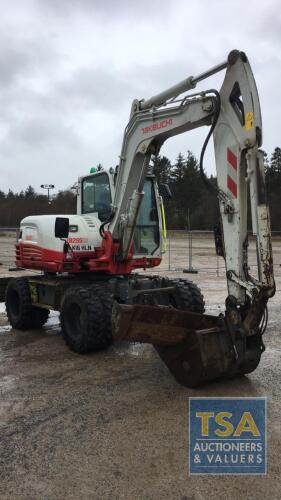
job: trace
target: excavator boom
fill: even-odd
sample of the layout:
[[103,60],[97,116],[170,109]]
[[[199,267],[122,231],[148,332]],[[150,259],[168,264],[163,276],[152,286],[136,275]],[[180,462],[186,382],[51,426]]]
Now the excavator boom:
[[[227,61],[196,77],[191,77],[147,100],[133,102],[130,120],[125,132],[122,150],[114,205],[115,215],[109,225],[109,230],[120,243],[119,259],[126,260],[132,241],[139,208],[143,194],[142,189],[151,154],[158,154],[163,143],[170,137],[206,125],[210,126],[208,137],[213,133],[217,178],[217,194],[220,206],[221,226],[221,251],[225,260],[228,291],[225,314],[216,317],[154,305],[153,290],[140,294],[138,304],[130,305],[115,304],[113,310],[113,335],[115,339],[152,343],[163,360],[178,381],[185,385],[192,387],[222,376],[232,376],[253,371],[257,366],[264,348],[262,339],[267,311],[267,301],[275,292],[271,243],[269,211],[266,203],[263,156],[259,149],[262,143],[262,127],[260,106],[256,85],[246,54],[235,50],[229,54]],[[220,91],[208,90],[179,98],[180,94],[195,87],[196,83],[226,68],[226,74]],[[253,234],[256,239],[258,275],[254,277],[250,275],[248,263],[248,246],[247,207],[248,191],[250,196],[250,208]]]

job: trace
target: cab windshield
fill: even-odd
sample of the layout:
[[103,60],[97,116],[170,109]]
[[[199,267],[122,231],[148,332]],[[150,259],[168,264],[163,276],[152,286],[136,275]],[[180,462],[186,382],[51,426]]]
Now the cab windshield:
[[[134,234],[134,251],[135,255],[152,255],[158,248],[160,244],[159,224],[157,206],[153,179],[146,179],[143,190],[144,194],[138,216]],[[102,222],[107,220],[111,213],[111,205],[112,201],[108,174],[103,172],[84,178],[82,182],[82,214],[97,213],[99,218]]]
[[98,218],[102,221],[106,220],[109,216],[111,212],[111,196],[109,180],[108,174],[105,172],[93,175],[88,177],[83,180],[82,185],[82,214],[93,213],[98,213]]

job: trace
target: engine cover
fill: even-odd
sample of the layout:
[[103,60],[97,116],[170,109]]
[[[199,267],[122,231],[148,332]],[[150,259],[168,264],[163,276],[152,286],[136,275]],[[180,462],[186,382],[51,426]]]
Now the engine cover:
[[99,219],[91,214],[83,216],[79,215],[60,215],[60,217],[68,217],[70,226],[69,238],[67,238],[68,248],[65,252],[65,241],[55,237],[55,222],[57,215],[28,216],[21,221],[19,238],[16,247],[16,265],[20,267],[37,269],[50,272],[77,271],[78,269],[83,270],[83,261],[96,256],[100,253],[101,245],[101,237],[99,233],[100,222]]

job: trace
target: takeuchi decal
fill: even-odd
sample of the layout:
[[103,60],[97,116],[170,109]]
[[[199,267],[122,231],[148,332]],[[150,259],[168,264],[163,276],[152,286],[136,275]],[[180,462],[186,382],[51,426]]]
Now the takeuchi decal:
[[171,118],[170,119],[166,119],[161,121],[162,122],[155,123],[149,126],[142,128],[142,130],[143,134],[144,134],[158,130],[166,127],[172,125],[173,121]]
[[70,244],[84,244],[88,243],[88,238],[76,237],[70,237],[65,240]]

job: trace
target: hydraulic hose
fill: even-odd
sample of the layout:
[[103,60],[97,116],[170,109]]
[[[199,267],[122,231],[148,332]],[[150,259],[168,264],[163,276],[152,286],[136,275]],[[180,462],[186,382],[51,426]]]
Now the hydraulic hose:
[[100,235],[104,240],[104,227],[112,221],[114,214],[113,210],[110,215],[100,226],[99,231]]
[[209,189],[216,190],[217,192],[217,187],[213,186],[211,182],[208,180],[204,171],[203,164],[204,157],[207,146],[212,135],[218,120],[220,114],[221,106],[221,102],[220,95],[218,91],[214,89],[212,89],[207,93],[212,93],[216,95],[215,104],[215,112],[213,121],[209,131],[205,140],[203,144],[200,156],[199,164],[200,174],[203,181]]

